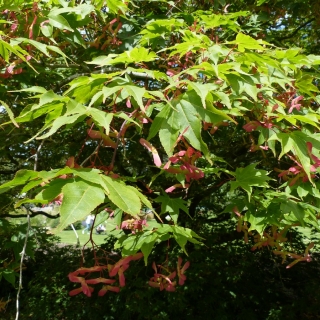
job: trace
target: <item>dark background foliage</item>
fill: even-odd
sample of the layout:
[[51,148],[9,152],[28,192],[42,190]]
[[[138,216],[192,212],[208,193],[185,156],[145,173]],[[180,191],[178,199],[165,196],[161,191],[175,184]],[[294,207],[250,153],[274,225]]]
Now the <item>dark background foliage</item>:
[[[41,245],[34,255],[34,259],[30,258],[25,262],[24,285],[21,295],[21,319],[48,320],[63,319],[73,320],[90,319],[95,320],[106,319],[182,319],[239,319],[317,319],[319,315],[319,304],[320,294],[318,289],[320,273],[319,262],[319,254],[313,254],[314,261],[310,263],[301,263],[290,269],[286,269],[284,264],[267,249],[255,252],[250,251],[250,245],[244,245],[242,239],[229,239],[235,226],[221,221],[213,227],[207,224],[205,233],[206,247],[202,248],[191,244],[187,249],[189,256],[185,257],[191,264],[186,273],[187,280],[184,286],[178,286],[177,291],[172,293],[149,287],[147,282],[153,274],[151,266],[152,260],[161,265],[166,259],[167,255],[170,263],[175,264],[177,257],[182,254],[173,241],[169,247],[165,243],[150,255],[148,267],[144,266],[143,261],[133,262],[125,273],[127,285],[118,293],[109,292],[103,297],[97,297],[97,289],[90,298],[81,294],[71,297],[67,294],[73,288],[77,285],[68,281],[67,274],[80,266],[80,248],[53,243],[56,239],[46,239],[38,236]],[[6,313],[0,314],[0,319],[15,319],[15,289],[6,283],[0,287],[0,297],[11,297],[12,301],[8,305]],[[291,246],[293,250],[299,251],[304,249],[303,238],[297,234],[292,234]],[[102,249],[111,253],[115,239],[111,236],[106,238],[106,242]],[[84,254],[87,266],[91,266],[93,257],[92,250],[86,250]],[[116,255],[109,258],[117,260]]]

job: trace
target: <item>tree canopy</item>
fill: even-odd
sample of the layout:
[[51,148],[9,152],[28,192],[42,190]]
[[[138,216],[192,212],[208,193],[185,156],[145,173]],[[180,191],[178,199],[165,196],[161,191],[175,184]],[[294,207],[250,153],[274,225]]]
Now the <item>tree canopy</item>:
[[[279,256],[291,267],[299,261],[311,261],[309,251],[314,243],[307,244],[305,253],[287,251],[284,247],[287,231],[294,226],[319,229],[320,114],[319,109],[319,5],[317,1],[296,0],[291,2],[274,0],[240,1],[147,1],[121,0],[63,1],[1,1],[0,80],[1,127],[0,133],[1,218],[17,216],[16,209],[25,206],[28,215],[33,214],[30,204],[44,205],[57,201],[61,203],[59,224],[52,232],[57,232],[93,213],[98,224],[112,215],[118,237],[115,247],[122,250],[123,259],[110,272],[121,280],[120,269],[129,266],[129,262],[143,257],[147,265],[149,253],[160,243],[173,238],[186,254],[187,243],[198,245],[207,243],[201,236],[201,228],[194,218],[209,210],[214,214],[211,224],[224,219],[236,219],[235,227],[254,250],[269,246]],[[79,282],[81,272],[96,272],[108,267],[98,265],[97,260],[92,269],[76,271],[68,277],[71,281]],[[184,283],[184,272],[189,266],[178,260],[179,283]],[[170,277],[163,280],[163,288],[170,292],[173,288]],[[153,212],[155,219],[145,221],[146,212]],[[91,296],[87,284],[82,283],[81,290]],[[149,285],[159,286],[159,277],[155,277]],[[106,281],[105,291],[111,287]],[[154,265],[155,274],[160,274]]]

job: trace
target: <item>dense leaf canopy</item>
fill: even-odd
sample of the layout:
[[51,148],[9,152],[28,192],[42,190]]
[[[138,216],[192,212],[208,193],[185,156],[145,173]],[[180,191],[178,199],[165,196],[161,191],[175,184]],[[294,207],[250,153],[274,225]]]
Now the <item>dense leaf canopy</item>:
[[[39,205],[61,200],[60,222],[54,233],[92,213],[105,219],[111,214],[118,228],[133,232],[121,232],[116,245],[126,257],[142,250],[146,259],[156,243],[174,238],[184,251],[187,242],[198,244],[202,240],[199,226],[193,223],[193,218],[204,210],[212,210],[219,219],[237,218],[238,230],[255,237],[254,249],[269,246],[283,256],[290,254],[280,250],[284,241],[283,232],[293,226],[318,229],[320,147],[319,130],[319,44],[320,6],[318,1],[232,1],[228,4],[223,1],[128,1],[114,0],[70,1],[56,0],[32,2],[15,0],[1,2],[0,76],[1,124],[0,138],[1,210],[3,217],[14,216],[16,208],[28,203]],[[156,218],[143,225],[143,214],[152,210]],[[308,261],[308,248],[305,256],[296,258]]]

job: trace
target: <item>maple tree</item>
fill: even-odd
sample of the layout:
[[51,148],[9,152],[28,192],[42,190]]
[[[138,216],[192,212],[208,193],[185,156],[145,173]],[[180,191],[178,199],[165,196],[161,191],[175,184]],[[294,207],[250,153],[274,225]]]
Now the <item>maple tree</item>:
[[[271,10],[272,1],[258,1],[255,5],[256,14],[246,11],[233,12],[226,6],[209,8],[200,2],[196,5],[189,1],[127,1],[115,0],[24,2],[18,0],[0,5],[3,18],[0,42],[1,116],[1,201],[2,217],[15,217],[14,209],[25,205],[28,215],[36,214],[26,204],[46,205],[55,201],[60,201],[60,223],[52,232],[56,233],[93,212],[97,225],[112,216],[116,230],[122,230],[115,245],[129,262],[121,265],[121,259],[109,272],[110,277],[118,274],[120,288],[125,284],[124,272],[133,257],[143,258],[146,265],[149,255],[158,243],[174,239],[186,254],[186,245],[206,243],[192,221],[202,207],[209,209],[207,202],[214,208],[215,214],[238,219],[237,231],[244,233],[245,241],[252,239],[252,249],[271,247],[277,256],[296,258],[290,267],[297,262],[311,260],[309,252],[313,244],[309,244],[303,256],[282,249],[287,230],[294,226],[319,229],[318,212],[320,195],[318,173],[320,164],[319,115],[319,70],[320,58],[313,47],[308,53],[297,47],[285,48],[279,41],[281,32],[284,43],[304,30],[300,26],[291,33],[285,27],[279,30],[270,25],[267,34],[261,34],[266,12],[278,19],[286,19],[289,13],[276,6]],[[108,263],[102,265],[96,259],[91,269],[79,269],[69,274],[70,281],[82,284],[70,294],[83,292],[90,296],[93,289],[88,284],[104,284],[98,295],[120,289],[111,285],[115,280],[100,277],[86,280],[78,275],[107,269]],[[176,272],[162,267],[169,275],[163,275],[153,263],[154,275],[149,284],[162,290],[174,291]],[[184,283],[188,262],[180,269],[182,261],[179,257],[177,270],[180,284]],[[153,212],[155,219],[146,221],[142,216],[144,211]]]

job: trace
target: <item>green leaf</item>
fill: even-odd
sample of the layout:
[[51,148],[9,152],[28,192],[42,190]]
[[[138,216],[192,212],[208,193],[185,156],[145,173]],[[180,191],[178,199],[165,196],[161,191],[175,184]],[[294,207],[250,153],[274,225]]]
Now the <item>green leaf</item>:
[[102,66],[109,65],[114,58],[118,56],[117,54],[110,54],[107,56],[103,56],[105,55],[99,56],[95,58],[91,61],[85,62],[88,64],[93,64]]
[[111,12],[116,14],[120,11],[123,13],[121,14],[125,14],[125,13],[128,9],[127,5],[122,1],[120,0],[106,0],[107,6],[107,7],[110,11]]
[[149,140],[153,138],[159,132],[161,128],[165,126],[168,120],[168,118],[171,113],[171,109],[169,105],[165,105],[161,110],[156,116],[153,121],[149,131],[149,134],[147,140]]
[[113,214],[114,218],[113,221],[119,229],[121,226],[123,212],[124,211],[118,208],[116,209],[115,209]]
[[206,107],[206,100],[209,93],[209,92],[217,89],[217,86],[213,84],[209,83],[202,84],[200,83],[188,81],[188,86],[193,89],[200,98],[202,103],[202,105],[205,109]]
[[274,180],[267,176],[267,171],[263,170],[256,169],[257,163],[253,163],[244,168],[238,167],[235,172],[236,181],[232,181],[230,182],[231,186],[230,192],[239,187],[240,187],[244,189],[248,194],[249,200],[252,192],[252,188],[253,186],[258,187],[268,187],[268,185],[267,181],[272,180]]
[[47,46],[47,49],[51,51],[53,51],[57,53],[63,57],[65,62],[67,65],[68,67],[68,63],[67,60],[68,56],[64,54],[62,50],[58,47],[54,46],[49,45],[51,46]]
[[0,194],[5,192],[14,187],[25,184],[29,181],[37,178],[39,173],[34,171],[23,169],[17,172],[13,180],[10,181],[1,185],[0,188]]
[[[307,187],[303,184],[304,185],[299,185],[297,188],[297,192],[300,198],[302,198],[308,195],[310,191],[311,190],[307,190],[310,188],[305,188]],[[311,187],[309,184],[308,187]]]
[[316,151],[319,155],[320,148],[319,134],[312,134],[312,136],[304,132],[298,131],[294,131],[289,133],[279,133],[275,134],[268,139],[271,140],[277,140],[281,143],[282,151],[279,156],[279,159],[285,154],[291,151],[296,155],[304,170],[310,182],[314,184],[311,178],[310,170],[311,162],[307,147],[307,142],[312,143],[313,148],[312,152],[314,153]]
[[52,36],[53,30],[53,26],[49,24],[45,24],[41,26],[40,25],[40,29],[44,36],[50,38]]
[[282,115],[280,114],[278,117],[277,121],[281,121],[283,119],[287,121],[296,126],[297,121],[296,120],[300,121],[302,123],[306,123],[311,125],[319,129],[319,122],[318,118],[315,114],[299,115],[286,115],[288,114]]
[[12,91],[13,92],[26,92],[41,93],[43,94],[47,92],[48,91],[44,88],[39,86],[31,86],[31,87],[23,89]]
[[70,224],[83,219],[93,211],[99,205],[104,202],[105,194],[103,188],[97,185],[89,183],[81,179],[77,179],[73,182],[65,185],[62,189],[63,196],[63,200],[62,204],[60,208],[60,222],[58,226],[53,231],[53,233],[58,233]]
[[314,80],[314,77],[310,75],[306,74],[305,74],[299,78],[295,81],[295,84],[298,89],[300,93],[309,95],[309,96],[313,97],[314,94],[312,93],[317,92],[319,92],[319,89],[313,84]]
[[115,180],[107,176],[102,176],[107,188],[107,195],[111,202],[113,202],[117,207],[121,209],[125,212],[134,215],[140,213],[141,205],[140,198],[136,194],[136,192],[133,192],[130,187],[126,186],[126,185]]
[[99,212],[99,213],[96,217],[95,222],[95,226],[97,226],[103,223],[109,224],[108,223],[107,219],[110,217],[109,211],[108,213],[107,211],[103,209],[103,210]]
[[258,0],[257,2],[257,6],[260,6],[266,2],[270,1],[268,0]]
[[211,41],[206,35],[197,33],[189,30],[182,30],[181,33],[183,33],[183,42],[180,43],[176,43],[174,46],[160,50],[159,52],[167,50],[172,50],[170,54],[170,57],[174,55],[179,54],[180,58],[190,51],[195,52],[199,50],[207,49],[212,43]]
[[127,188],[128,188],[136,194],[139,198],[143,205],[144,204],[148,209],[152,209],[152,205],[148,198],[145,196],[134,187],[132,186],[127,186]]
[[87,114],[91,116],[94,121],[101,127],[105,129],[106,136],[107,135],[109,135],[110,128],[110,124],[113,118],[113,114],[111,113],[107,113],[98,109],[90,108],[88,108]]
[[127,86],[124,87],[124,90],[126,90],[128,94],[129,95],[133,97],[139,107],[140,107],[141,111],[145,113],[145,109],[143,103],[143,97],[146,91],[145,89],[140,87],[127,85]]
[[197,244],[202,244],[195,238],[202,239],[204,238],[199,237],[196,233],[189,229],[178,226],[170,226],[172,232],[175,239],[180,246],[187,255],[186,249],[185,251],[185,246],[187,242],[188,241]]
[[72,7],[68,5],[67,1],[66,3],[62,8],[58,8],[54,7],[50,12],[50,15],[59,15],[63,13],[67,13],[69,14],[74,13],[80,16],[78,17],[84,19],[85,19],[85,17],[89,15],[91,12],[95,10],[94,6],[90,4],[85,3],[81,4],[77,4],[77,5]]
[[[83,113],[82,113],[69,116],[62,116],[56,119],[52,124],[53,125],[47,125],[52,127],[50,129],[48,132],[41,136],[36,139],[44,139],[52,135],[58,131],[61,127],[67,124],[72,124],[76,122],[85,112],[85,109]],[[43,128],[42,131],[46,129],[47,128]],[[38,134],[41,133],[40,131]],[[34,138],[33,136],[32,140]]]
[[154,201],[161,203],[161,213],[169,213],[175,224],[177,224],[178,217],[179,215],[179,211],[181,210],[188,214],[189,214],[189,210],[187,206],[186,207],[187,202],[182,199],[178,198],[170,198],[166,193],[165,195],[157,197]]
[[10,42],[10,44],[1,39],[0,40],[0,50],[1,54],[8,63],[10,61],[8,60],[10,55],[9,53],[13,53],[23,61],[27,63],[30,68],[32,68],[37,74],[37,72],[33,67],[26,59],[27,56],[29,55],[27,51],[24,50],[16,44],[17,45],[12,45]]
[[268,218],[266,214],[266,211],[261,211],[248,210],[245,214],[245,221],[248,221],[250,224],[250,228],[248,231],[256,230],[259,234],[262,234],[263,232],[270,222],[269,223]]
[[220,100],[222,104],[226,105],[227,107],[227,108],[231,109],[232,108],[230,100],[229,95],[227,95],[227,94],[223,92],[215,91],[213,94],[213,96],[216,96],[218,100]]
[[244,52],[246,48],[247,49],[264,50],[266,50],[267,49],[260,45],[263,43],[262,40],[256,40],[249,36],[241,33],[238,33],[236,37],[236,40],[230,42],[230,43],[234,43],[238,45],[238,49],[240,52]]
[[202,151],[206,155],[210,154],[207,146],[202,139],[201,134],[202,125],[201,120],[197,111],[193,105],[187,100],[187,96],[183,96],[183,98],[173,100],[172,104],[177,111],[174,111],[176,119],[179,125],[180,132],[184,132],[184,136],[196,150]]
[[13,285],[11,286],[15,286],[15,282],[17,274],[13,271],[15,270],[6,269],[2,271],[2,275],[6,281],[7,281],[11,284]]
[[15,126],[19,128],[19,126],[15,120],[14,117],[14,115],[10,108],[6,103],[1,100],[0,101],[0,102],[7,112],[8,115],[11,121]]
[[291,200],[289,200],[285,202],[282,202],[280,206],[281,210],[284,214],[289,213],[293,213],[296,218],[301,224],[303,227],[305,223],[304,221],[305,213],[305,212],[304,208],[299,205],[299,203],[297,203]]
[[51,13],[48,15],[49,21],[49,23],[53,26],[59,29],[63,30],[67,30],[72,32],[74,31],[71,27],[66,19],[61,15],[56,15]]
[[73,181],[73,179],[57,179],[52,181],[46,186],[45,186],[43,190],[35,196],[35,200],[47,200],[47,202],[54,200],[61,192],[62,194],[62,189],[66,184],[74,182]]
[[71,168],[73,169],[69,169],[74,175],[79,177],[91,183],[97,184],[102,186],[102,187],[106,188],[104,181],[102,178],[102,176],[100,170],[96,169],[88,168],[81,168],[77,169]]
[[159,117],[161,122],[161,128],[159,132],[159,135],[160,141],[168,156],[172,156],[179,134],[179,126],[177,122],[177,112],[173,111],[168,105],[164,108],[168,108],[168,114],[166,122],[164,117],[166,113],[165,110],[161,115],[161,119],[159,115]]
[[131,50],[127,51],[126,51],[120,54],[110,54],[107,56],[101,56],[97,57],[90,62],[86,62],[89,64],[95,64],[101,66],[106,66],[118,64],[127,64],[153,61],[158,58],[156,54],[153,52],[149,52],[149,50],[143,47],[137,48],[139,47],[136,47]]
[[31,39],[17,38],[14,40],[19,41],[20,41],[24,43],[28,43],[32,45],[45,55],[48,56],[49,56],[49,54],[47,50],[47,45],[46,45],[42,43]]
[[111,63],[113,64],[120,63],[124,63],[126,64],[131,63],[148,62],[153,61],[158,58],[156,54],[153,52],[149,52],[149,50],[143,47],[138,48],[136,46],[135,48],[129,51],[125,51],[125,52],[119,55],[114,59],[113,59]]
[[10,56],[9,52],[10,52],[3,44],[3,42],[6,43],[3,41],[4,42],[0,41],[0,56],[2,56],[5,61],[8,62],[9,60],[9,54]]
[[185,246],[188,240],[188,237],[187,237],[183,234],[179,232],[176,231],[178,230],[174,230],[173,233],[173,235],[175,239],[179,245],[185,253],[187,255],[188,255],[185,249]]
[[143,240],[143,242],[141,246],[141,250],[144,255],[144,259],[145,265],[147,265],[148,259],[149,256],[152,250],[157,239],[157,234],[155,233],[151,233],[153,234],[150,234],[146,237]]

